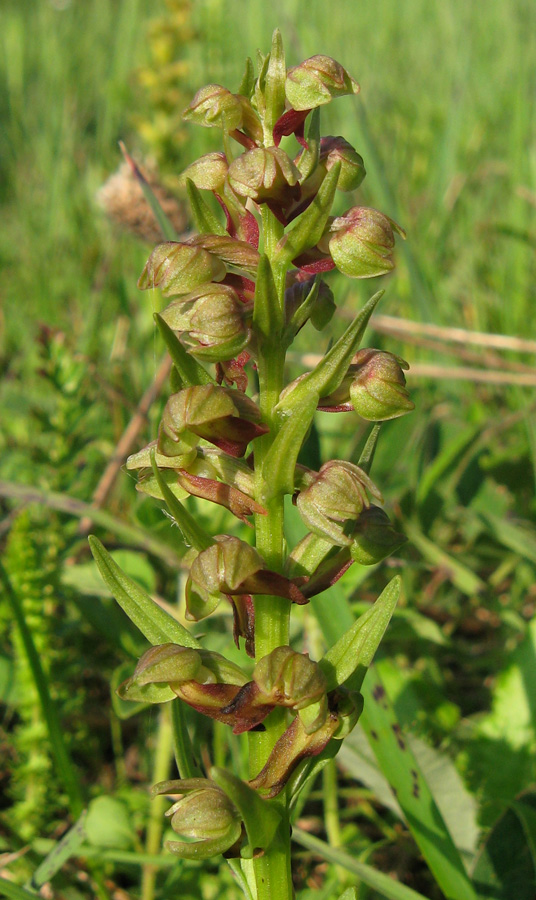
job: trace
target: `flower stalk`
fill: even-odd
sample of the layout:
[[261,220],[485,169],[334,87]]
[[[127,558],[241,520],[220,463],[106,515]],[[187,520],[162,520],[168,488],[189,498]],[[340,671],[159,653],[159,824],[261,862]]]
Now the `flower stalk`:
[[[412,410],[402,370],[408,365],[391,354],[359,347],[369,318],[383,292],[374,295],[313,369],[287,385],[286,353],[297,332],[310,324],[320,332],[336,311],[336,300],[325,279],[333,268],[352,278],[372,278],[394,268],[395,235],[405,236],[397,224],[376,210],[354,206],[336,219],[331,214],[336,191],[355,192],[366,174],[360,154],[341,136],[320,137],[320,108],[340,96],[358,94],[359,85],[337,61],[318,55],[287,70],[280,32],[276,32],[256,76],[250,61],[238,93],[213,83],[199,90],[184,115],[187,121],[222,130],[223,149],[190,164],[183,176],[198,233],[184,242],[164,241],[153,250],[138,283],[142,291],[158,287],[171,303],[156,320],[173,362],[172,388],[155,441],[129,458],[128,467],[139,471],[139,489],[164,501],[190,550],[185,592],[188,619],[210,617],[222,601],[232,604],[235,642],[245,650],[243,668],[204,648],[188,631],[167,630],[160,611],[154,626],[150,622],[150,601],[108,562],[103,548],[93,545],[103,576],[116,585],[115,595],[153,644],[118,691],[123,699],[141,702],[183,704],[237,733],[248,731],[248,771],[234,773],[216,766],[200,773],[185,742],[179,753],[181,780],[160,782],[154,792],[176,797],[168,814],[178,837],[167,847],[182,858],[205,858],[224,853],[248,896],[261,900],[293,900],[289,809],[304,781],[334,757],[341,742],[355,725],[363,708],[360,686],[396,604],[400,585],[394,578],[374,605],[317,663],[289,644],[291,611],[341,578],[354,561],[373,566],[404,542],[380,507],[382,496],[369,474],[380,426],[374,424],[361,461],[330,460],[315,473],[297,462],[317,409],[339,412],[377,423]],[[238,520],[254,528],[254,544],[235,536],[207,533],[182,503],[189,494],[227,508]],[[296,547],[287,548],[284,532],[284,494],[291,495],[308,532]],[[211,191],[224,214],[218,219],[202,195]],[[184,720],[175,714],[176,734],[184,736]],[[329,819],[330,840],[336,827]]]

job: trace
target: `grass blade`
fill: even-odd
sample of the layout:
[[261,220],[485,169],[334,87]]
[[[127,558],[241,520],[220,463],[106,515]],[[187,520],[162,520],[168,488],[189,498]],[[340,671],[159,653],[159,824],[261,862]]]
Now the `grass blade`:
[[70,810],[77,819],[80,815],[84,805],[83,796],[78,776],[72,762],[65,745],[62,728],[55,703],[50,695],[47,678],[33,640],[32,634],[26,622],[19,598],[11,583],[9,577],[0,561],[0,578],[12,610],[21,638],[39,699],[44,719],[46,724],[52,752],[56,763],[58,775],[64,786],[69,799]]
[[295,841],[332,863],[343,868],[357,876],[360,880],[389,900],[427,900],[423,895],[404,885],[394,880],[389,876],[358,860],[341,850],[333,848],[326,843],[299,828],[295,827],[292,836]]

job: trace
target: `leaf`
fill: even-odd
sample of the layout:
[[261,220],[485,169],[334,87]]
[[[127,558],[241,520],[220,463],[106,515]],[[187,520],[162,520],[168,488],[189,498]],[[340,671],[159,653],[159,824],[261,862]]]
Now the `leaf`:
[[17,885],[13,882],[2,877],[0,877],[0,894],[12,900],[35,900],[39,900],[40,895],[33,891],[30,891]]
[[86,812],[84,811],[77,821],[60,840],[55,843],[52,849],[34,872],[31,879],[31,886],[37,890],[45,883],[50,881],[53,877],[68,860],[77,854],[84,841]]
[[456,560],[423,534],[419,527],[409,519],[405,519],[403,527],[407,537],[418,549],[428,563],[438,569],[444,570],[454,585],[467,596],[472,597],[485,589],[485,583],[467,567]]
[[506,520],[486,511],[480,511],[477,515],[482,520],[498,542],[509,549],[533,563],[536,563],[536,540],[534,536],[534,530],[522,526],[521,522],[517,525],[512,521]]
[[271,845],[281,821],[281,816],[276,807],[264,799],[246,783],[225,769],[214,767],[210,770],[210,777],[225,793],[236,807],[243,819],[249,844],[241,850],[241,857],[251,859],[259,848],[266,849]]
[[136,845],[136,834],[132,824],[132,819],[126,804],[115,798],[108,796],[98,796],[90,802],[85,823],[85,831],[88,842],[94,846],[106,849],[130,850]]
[[294,490],[295,467],[299,453],[313,419],[318,403],[318,394],[308,395],[301,406],[291,411],[283,422],[266,456],[263,467],[263,477],[267,492],[267,499],[279,493],[293,494]]
[[34,641],[32,632],[27,623],[22,602],[18,594],[14,589],[8,574],[0,560],[0,582],[10,605],[19,634],[27,664],[33,680],[44,720],[46,725],[50,746],[62,784],[68,796],[70,808],[74,816],[79,817],[83,807],[83,795],[78,775],[68,751],[64,737],[64,733],[56,704],[49,690],[49,682]]
[[298,408],[313,395],[320,397],[328,395],[338,387],[343,379],[354,355],[358,348],[371,316],[374,310],[384,293],[383,290],[376,293],[367,303],[338,340],[320,361],[313,370],[298,381],[285,395],[275,409],[276,414],[283,416]]
[[200,552],[213,545],[214,541],[196,521],[195,519],[181,503],[171,490],[162,476],[156,464],[155,457],[155,451],[151,450],[151,461],[154,475],[167,506],[179,528],[185,542],[189,547],[193,547]]
[[294,827],[292,837],[297,842],[333,864],[340,866],[353,873],[366,884],[389,900],[427,900],[423,895],[400,883],[383,873],[366,864],[362,863],[343,851],[332,847],[326,843],[299,828]]
[[[361,688],[366,703],[360,721],[366,733],[380,769],[394,791],[412,834],[440,888],[449,900],[475,900],[475,894],[471,886],[460,855],[429,787],[403,734],[391,704],[374,666],[370,666]],[[312,604],[327,642],[334,643],[344,629],[353,626],[353,617],[342,589],[337,584],[324,594],[322,599],[313,597]]]
[[267,345],[272,345],[280,340],[280,334],[283,323],[283,311],[281,307],[270,264],[267,256],[263,254],[259,260],[256,283],[253,319],[253,324],[261,347]]
[[364,447],[362,451],[358,462],[358,466],[369,475],[373,462],[382,423],[381,422],[372,426],[371,430],[368,436]]
[[535,819],[536,813],[536,793],[532,791],[521,795],[517,800],[499,819],[490,832],[481,850],[473,874],[474,883],[480,900],[534,900],[536,893]]
[[358,619],[330,649],[319,663],[326,677],[328,692],[352,678],[352,690],[359,690],[367,669],[371,665],[373,658],[388,625],[399,597],[401,584],[400,576],[396,576],[389,583],[371,608]]
[[288,266],[292,260],[299,256],[302,252],[315,246],[321,238],[328,220],[331,210],[340,172],[340,163],[336,163],[326,175],[313,201],[307,208],[295,221],[293,226],[279,242],[275,258],[277,265]]
[[247,57],[245,64],[245,69],[237,93],[250,99],[254,91],[255,85],[255,76],[253,63],[250,57]]
[[155,645],[170,642],[197,649],[201,647],[200,643],[175,619],[158,606],[148,594],[123,572],[99,540],[94,536],[89,536],[89,542],[91,551],[104,581],[120,606],[149,642]]
[[188,353],[175,334],[162,317],[157,312],[154,317],[155,321],[177,371],[183,386],[187,387],[197,385],[216,384],[215,380],[198,361]]
[[273,31],[271,49],[265,82],[266,126],[272,131],[275,124],[285,107],[285,88],[286,72],[285,57],[282,39],[279,29]]
[[201,192],[192,180],[187,177],[186,182],[187,194],[194,221],[195,227],[200,234],[214,234],[223,236],[227,235],[225,227],[220,221],[210,208],[203,197]]

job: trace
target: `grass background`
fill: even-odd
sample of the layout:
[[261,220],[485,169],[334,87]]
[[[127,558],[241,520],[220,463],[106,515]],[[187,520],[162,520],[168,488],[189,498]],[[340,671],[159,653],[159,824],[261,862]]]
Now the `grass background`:
[[[281,27],[289,65],[317,52],[338,58],[361,84],[361,96],[332,103],[323,119],[323,133],[343,134],[364,156],[368,175],[356,202],[377,207],[404,225],[409,241],[399,248],[397,272],[384,280],[383,313],[414,321],[534,339],[536,215],[536,9],[530,0],[498,0],[489,4],[421,0],[357,2],[198,0],[186,25],[155,27],[155,17],[174,6],[146,0],[3,0],[0,12],[0,266],[0,418],[0,480],[89,502],[105,465],[156,370],[162,350],[154,334],[151,301],[135,287],[149,248],[109,223],[95,200],[99,187],[120,162],[119,139],[140,159],[158,155],[168,184],[196,156],[216,146],[217,136],[204,130],[177,131],[180,141],[169,140],[169,123],[201,84],[215,81],[237,88],[245,56],[268,50],[272,28]],[[411,542],[390,566],[404,573],[404,604],[385,647],[398,673],[385,669],[400,720],[448,752],[479,805],[479,825],[487,830],[517,794],[534,781],[533,673],[536,545],[534,487],[536,448],[534,387],[514,384],[511,373],[535,376],[534,354],[471,348],[463,345],[436,346],[371,330],[369,343],[397,352],[412,364],[471,365],[480,372],[501,371],[505,380],[494,385],[467,378],[408,376],[417,412],[386,427],[373,472],[398,523]],[[72,517],[25,504],[27,520],[20,523],[21,502],[4,497],[1,532],[6,561],[22,595],[28,586],[16,571],[34,567],[32,622],[45,631],[43,650],[57,679],[62,715],[71,717],[72,749],[90,794],[119,789],[110,759],[121,769],[121,742],[115,733],[111,752],[103,719],[88,744],[87,710],[108,702],[107,683],[120,655],[130,656],[134,639],[127,629],[111,640],[87,599],[86,546]],[[28,752],[19,730],[32,719],[20,701],[24,657],[4,603],[1,608],[4,720],[2,744],[20,779],[7,783],[6,848],[25,840],[23,823],[36,816],[27,837],[54,833],[64,809],[60,796],[49,815],[38,814],[37,791],[30,814],[10,817],[9,808],[28,800],[28,777],[21,762]],[[177,580],[160,559],[133,550],[137,541],[118,537],[117,521],[171,542],[159,512],[135,493],[133,482],[123,474],[106,506],[113,523],[102,523],[99,533],[123,552],[132,571],[153,590],[173,597]],[[318,416],[321,456],[356,457],[363,432],[339,417]],[[356,610],[385,584],[385,570],[355,572],[347,588]],[[386,835],[396,847],[387,818],[372,828],[370,840],[346,825],[345,843],[364,852]],[[343,318],[370,294],[367,284],[334,284]],[[43,626],[38,611],[45,587],[45,610],[66,612],[62,627]],[[185,64],[179,78],[168,68],[168,47]],[[429,884],[401,868],[398,877],[432,892]],[[37,340],[42,324],[60,330],[61,337]],[[320,351],[303,336],[298,349]],[[69,701],[68,672],[77,688]],[[123,800],[132,810],[132,792],[125,789]],[[315,875],[305,861],[304,884]],[[125,744],[135,746],[139,736],[127,734]],[[14,677],[19,693],[6,687]]]

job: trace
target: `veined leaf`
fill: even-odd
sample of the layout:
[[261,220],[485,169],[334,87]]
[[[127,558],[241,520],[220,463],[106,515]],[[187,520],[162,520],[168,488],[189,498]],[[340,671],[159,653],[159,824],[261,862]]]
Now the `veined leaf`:
[[280,428],[266,457],[263,468],[263,477],[267,488],[268,496],[273,496],[278,493],[293,493],[296,462],[302,445],[313,419],[319,399],[319,394],[309,394],[301,406],[292,410]]
[[255,293],[253,320],[254,328],[261,345],[272,344],[280,339],[280,335],[283,322],[283,311],[280,305],[271,267],[268,258],[263,254],[260,258],[258,266]]
[[388,625],[399,597],[401,584],[401,577],[397,576],[391,580],[373,606],[356,621],[352,626],[328,651],[319,663],[327,679],[327,690],[329,691],[344,683],[351,677],[353,690],[360,690],[367,668],[371,665],[373,658]]
[[298,381],[291,390],[287,392],[276,408],[276,414],[288,415],[289,411],[294,411],[312,395],[320,397],[328,395],[339,386],[347,371],[353,357],[358,348],[371,316],[384,292],[383,290],[376,293],[367,303],[338,340],[320,361],[313,370]]
[[31,879],[31,885],[36,891],[44,884],[50,881],[59,870],[69,859],[78,854],[79,849],[84,842],[86,811],[84,811],[78,820],[54,846],[34,872]]
[[89,536],[90,548],[102,578],[121,607],[150,643],[154,645],[171,642],[198,649],[202,646],[180,623],[158,606],[150,596],[123,572],[99,540],[94,536]]

